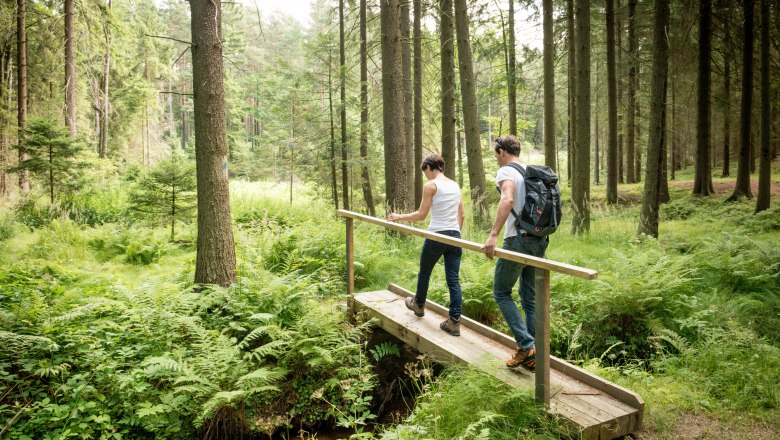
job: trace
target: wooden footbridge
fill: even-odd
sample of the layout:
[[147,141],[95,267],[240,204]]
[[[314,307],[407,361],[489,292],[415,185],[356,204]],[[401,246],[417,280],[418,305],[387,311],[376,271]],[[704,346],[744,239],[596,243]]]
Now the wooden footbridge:
[[482,253],[481,244],[454,238],[340,209],[336,214],[346,219],[347,264],[347,279],[350,312],[360,319],[374,319],[377,325],[420,351],[443,363],[466,363],[490,374],[513,387],[534,388],[537,402],[544,405],[547,412],[560,420],[563,435],[588,439],[611,439],[624,436],[641,428],[644,402],[638,394],[603,379],[567,362],[550,355],[549,342],[550,271],[586,279],[596,279],[597,273],[592,270],[496,248],[496,256],[536,267],[536,373],[511,371],[504,364],[512,355],[516,346],[514,339],[466,317],[461,317],[461,337],[453,337],[441,331],[438,324],[448,316],[448,309],[431,301],[427,301],[425,317],[418,318],[405,307],[403,299],[414,294],[392,283],[386,290],[354,294],[354,256],[353,221],[357,220]]

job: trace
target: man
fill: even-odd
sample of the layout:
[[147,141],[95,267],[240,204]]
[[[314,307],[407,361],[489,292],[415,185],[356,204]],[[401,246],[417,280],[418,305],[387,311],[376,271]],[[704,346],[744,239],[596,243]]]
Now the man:
[[[520,145],[516,137],[512,135],[496,138],[494,149],[499,168],[496,178],[496,183],[501,195],[495,219],[488,239],[483,247],[485,253],[491,260],[494,256],[499,233],[504,227],[504,236],[503,249],[509,250],[538,257],[543,257],[549,242],[548,237],[535,237],[522,230],[517,230],[513,212],[519,214],[522,210],[526,194],[523,176],[509,163],[516,163],[525,168],[519,161]],[[503,259],[499,259],[495,267],[493,295],[518,345],[516,353],[506,364],[510,368],[524,367],[531,371],[535,371],[535,267]],[[512,292],[519,277],[520,281],[519,294],[525,317],[525,322],[512,296]]]

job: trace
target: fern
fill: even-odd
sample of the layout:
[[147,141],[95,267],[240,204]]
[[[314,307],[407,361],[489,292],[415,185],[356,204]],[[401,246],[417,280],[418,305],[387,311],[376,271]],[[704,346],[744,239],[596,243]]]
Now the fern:
[[385,357],[390,355],[401,356],[397,345],[390,341],[386,341],[377,345],[373,348],[369,350],[373,357],[375,361],[379,361]]

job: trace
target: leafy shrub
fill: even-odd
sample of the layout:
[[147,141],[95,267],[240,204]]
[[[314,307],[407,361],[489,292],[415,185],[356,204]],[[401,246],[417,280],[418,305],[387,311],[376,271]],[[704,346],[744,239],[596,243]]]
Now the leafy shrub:
[[16,222],[15,216],[10,212],[0,214],[0,242],[7,240],[17,233],[19,226]]
[[694,215],[697,211],[697,206],[693,203],[691,198],[687,198],[683,199],[678,199],[661,205],[661,210],[662,218],[666,220],[685,220]]
[[742,216],[738,221],[739,225],[749,232],[756,233],[770,233],[780,231],[780,207],[776,206],[774,207],[760,212],[753,215]]

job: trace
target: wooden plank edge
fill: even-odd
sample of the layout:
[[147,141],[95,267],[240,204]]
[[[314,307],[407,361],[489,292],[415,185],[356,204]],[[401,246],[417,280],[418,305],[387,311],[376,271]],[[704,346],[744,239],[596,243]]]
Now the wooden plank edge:
[[[482,244],[448,236],[409,226],[345,210],[337,210],[336,215],[342,217],[360,220],[365,222],[443,243],[484,254]],[[540,268],[589,280],[597,279],[598,271],[590,269],[511,251],[496,247],[496,256]]]

